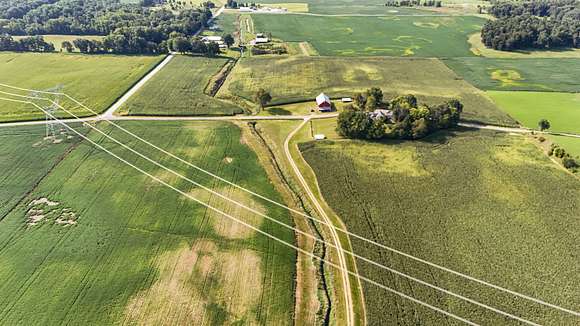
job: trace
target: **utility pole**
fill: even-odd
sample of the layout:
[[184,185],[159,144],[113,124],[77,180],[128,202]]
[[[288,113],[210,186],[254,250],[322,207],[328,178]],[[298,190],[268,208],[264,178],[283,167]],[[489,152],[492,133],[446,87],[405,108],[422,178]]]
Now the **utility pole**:
[[[38,99],[42,101],[41,107],[43,108],[45,115],[45,140],[52,139],[56,139],[57,133],[57,121],[53,117],[58,110],[60,103],[61,96],[63,85],[58,85],[54,87],[46,90],[43,92],[32,92],[30,96]],[[52,98],[52,102],[46,104],[46,100],[41,100],[41,98]]]

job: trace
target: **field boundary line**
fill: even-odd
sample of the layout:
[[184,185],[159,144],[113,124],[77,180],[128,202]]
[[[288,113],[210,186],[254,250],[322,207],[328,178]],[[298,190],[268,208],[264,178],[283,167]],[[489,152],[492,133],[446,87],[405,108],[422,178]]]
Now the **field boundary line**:
[[[536,303],[542,305],[571,314],[575,316],[580,316],[579,312],[553,304],[488,282],[443,266],[409,254],[356,234],[349,231],[343,228],[338,228],[333,225],[329,225],[324,221],[289,207],[288,206],[270,199],[251,190],[238,185],[179,157],[155,145],[139,136],[109,120],[104,119],[109,123],[139,140],[169,156],[197,170],[215,178],[238,189],[246,192],[266,201],[304,217],[323,224],[356,238],[405,257],[466,279],[480,284]],[[64,93],[57,93],[63,95],[92,112],[92,110],[72,97]],[[509,130],[517,128],[502,128],[502,130]],[[52,92],[43,92],[49,94],[55,94]],[[7,86],[1,83],[0,86]]]
[[[293,168],[311,200],[319,212],[325,219],[330,230],[335,244],[329,243],[294,227],[279,221],[265,214],[260,212],[209,188],[169,168],[132,148],[120,141],[97,128],[89,124],[87,126],[119,145],[149,162],[196,186],[201,188],[222,199],[234,204],[277,224],[288,229],[303,235],[309,237],[315,241],[322,242],[336,249],[339,256],[340,265],[343,266],[343,270],[349,270],[343,253],[349,253],[351,257],[355,257],[395,274],[462,300],[502,315],[530,325],[539,325],[515,315],[511,314],[464,296],[429,283],[359,255],[351,251],[343,249],[337,233],[330,219],[312,192],[289,153],[288,145],[289,141],[298,130],[300,130],[310,119],[305,119],[303,123],[288,136],[285,142],[285,152],[288,157]],[[350,325],[354,322],[354,312],[352,302],[352,293],[349,277],[343,272],[343,278],[344,286],[349,290],[345,292],[345,298],[348,309],[347,317]],[[77,119],[81,119],[57,103],[47,98],[34,98],[38,100],[46,100],[51,102],[59,107],[64,111]],[[359,275],[356,271],[352,273],[358,278]],[[19,95],[26,98],[30,97]]]
[[[325,223],[329,229],[334,242],[335,243],[334,248],[336,249],[340,264],[347,270],[348,266],[344,255],[345,251],[342,246],[340,239],[334,225],[314,195],[293,159],[289,150],[289,142],[293,137],[310,119],[306,118],[302,123],[287,136],[284,142],[284,151],[294,172],[314,207],[327,223]],[[347,306],[347,314],[348,324],[352,324],[354,321],[354,311],[352,295],[352,288],[350,282],[349,276],[342,271],[342,279],[345,295],[345,303]],[[354,261],[356,278],[360,281],[360,276],[356,270],[356,261]],[[351,257],[358,256],[350,251]]]
[[[33,105],[57,122],[73,132],[96,147],[116,158],[123,163],[131,167],[141,173],[201,205],[219,214],[229,218],[259,233],[305,254],[313,258],[324,262],[340,270],[341,267],[333,263],[318,257],[315,255],[292,244],[276,237],[233,216],[200,200],[189,194],[171,185],[159,178],[147,172],[100,145],[87,137],[53,115],[35,103],[30,101],[23,101],[11,99],[0,98],[0,100],[4,100],[29,104]],[[479,325],[464,318],[422,301],[370,279],[360,276],[370,283],[397,295],[441,313],[447,316],[463,322],[469,325]],[[357,277],[352,271],[344,270],[350,274]]]

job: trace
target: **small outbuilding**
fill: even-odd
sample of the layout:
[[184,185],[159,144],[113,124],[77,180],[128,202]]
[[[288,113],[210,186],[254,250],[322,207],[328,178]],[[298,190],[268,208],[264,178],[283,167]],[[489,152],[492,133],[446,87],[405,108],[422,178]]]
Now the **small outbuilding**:
[[343,97],[345,98],[341,98],[341,102],[344,103],[349,103],[353,102],[352,98],[348,97]]
[[323,134],[315,134],[314,137],[315,140],[322,140],[326,139],[326,136]]
[[321,112],[328,112],[332,111],[332,104],[329,97],[326,94],[322,93],[316,97],[316,101],[318,109]]

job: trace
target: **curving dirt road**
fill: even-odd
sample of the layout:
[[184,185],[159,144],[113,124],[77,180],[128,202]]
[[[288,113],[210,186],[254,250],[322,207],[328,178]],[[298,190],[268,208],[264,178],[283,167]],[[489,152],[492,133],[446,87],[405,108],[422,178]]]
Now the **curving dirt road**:
[[307,183],[291,155],[289,148],[289,142],[293,137],[304,125],[310,121],[310,117],[306,117],[300,125],[287,136],[284,143],[284,152],[295,174],[316,210],[329,227],[333,242],[336,247],[339,261],[338,265],[341,267],[341,277],[344,289],[343,289],[346,308],[347,325],[354,325],[354,314],[352,292],[348,271],[348,267],[343,249],[336,230],[333,226],[334,225],[322,207]]

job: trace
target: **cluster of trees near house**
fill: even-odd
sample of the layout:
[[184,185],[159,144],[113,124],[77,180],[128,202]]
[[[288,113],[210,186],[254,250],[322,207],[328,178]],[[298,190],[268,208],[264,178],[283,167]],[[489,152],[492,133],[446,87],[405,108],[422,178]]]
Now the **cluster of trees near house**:
[[483,26],[481,35],[483,43],[488,47],[499,50],[512,50],[537,48],[542,49],[565,48],[580,48],[580,0],[533,0],[531,1],[522,1],[496,2],[489,8],[489,13],[496,17],[496,20],[490,20]]
[[167,52],[169,36],[175,33],[189,37],[206,25],[212,14],[209,8],[189,9],[174,12],[161,7],[148,7],[159,1],[144,1],[140,3],[128,3],[118,0],[83,1],[76,0],[0,0],[0,7],[6,10],[0,10],[0,35],[42,35],[51,34],[74,35],[96,35],[107,36],[101,41],[86,41],[86,49],[99,49],[86,53],[106,52],[124,54],[151,54]]
[[247,3],[238,2],[234,0],[227,0],[226,5],[227,8],[237,9],[240,7],[256,7],[258,6],[255,2]]
[[[429,106],[425,104],[420,104],[414,95],[402,95],[387,101],[383,100],[383,91],[379,88],[372,88],[363,93],[359,93],[354,96],[354,103],[346,108],[339,115],[337,123],[337,132],[344,137],[358,139],[380,139],[384,138],[399,139],[420,139],[438,130],[450,128],[456,126],[460,119],[460,115],[463,109],[463,105],[460,101],[453,99],[439,105]],[[390,116],[372,114],[376,110],[389,110]]]
[[442,1],[428,0],[423,1],[419,0],[390,0],[385,3],[385,6],[390,7],[416,7],[420,6],[429,7],[436,7],[438,8],[442,6]]
[[18,40],[14,40],[11,36],[0,35],[0,51],[17,51],[40,52],[53,52],[55,49],[52,43],[46,42],[42,36],[38,36],[26,37]]

